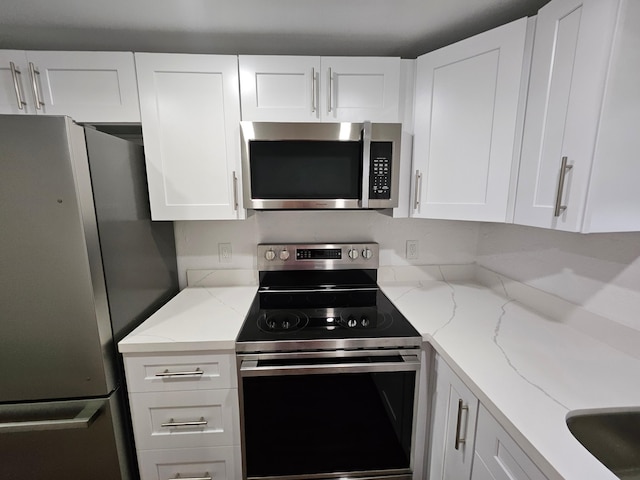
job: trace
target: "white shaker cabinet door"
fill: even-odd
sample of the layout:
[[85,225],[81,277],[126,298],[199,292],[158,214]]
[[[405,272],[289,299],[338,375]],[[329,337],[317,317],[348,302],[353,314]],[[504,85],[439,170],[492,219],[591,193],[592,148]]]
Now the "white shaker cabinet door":
[[319,121],[320,115],[318,88],[318,78],[320,74],[320,57],[296,56],[262,56],[240,55],[239,60],[240,82],[242,105],[242,120],[254,121],[305,122]]
[[237,202],[240,197],[240,109],[237,62],[237,56],[135,53],[136,61],[152,219],[157,220],[206,220],[242,218],[244,214]]
[[322,69],[319,94],[322,120],[332,122],[360,122],[365,121],[394,123],[399,122],[400,84],[400,58],[392,57],[321,57],[321,64]]
[[469,480],[471,476],[471,469],[474,456],[474,447],[476,424],[479,402],[475,396],[440,357],[436,355],[436,381],[435,404],[432,411],[432,429],[431,446],[428,478],[432,480]]
[[0,113],[7,114],[35,113],[35,107],[33,101],[33,96],[29,81],[28,64],[25,51],[20,50],[0,50]]
[[553,0],[540,10],[537,19],[534,45],[514,221],[520,224],[580,232],[588,189],[612,42],[620,0]]
[[417,61],[414,152],[413,217],[506,222],[514,165],[517,161],[518,118],[524,68],[526,68],[525,41],[527,37],[527,19],[524,18],[419,57]]
[[26,68],[30,76],[36,113],[50,115],[68,115],[76,122],[107,123],[129,123],[140,122],[138,95],[133,54],[129,52],[71,52],[27,51],[28,64]]

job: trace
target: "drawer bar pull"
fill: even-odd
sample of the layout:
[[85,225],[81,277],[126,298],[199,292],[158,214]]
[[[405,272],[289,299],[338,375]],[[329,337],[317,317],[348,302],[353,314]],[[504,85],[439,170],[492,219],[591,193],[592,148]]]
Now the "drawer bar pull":
[[179,474],[176,474],[176,476],[169,479],[170,480],[213,480],[213,477],[208,473],[210,472],[205,472],[204,476],[202,477],[183,477]]
[[169,422],[161,424],[161,427],[184,427],[205,426],[208,422],[203,418],[205,417],[200,417],[199,421],[178,422],[174,422],[174,418],[170,418]]
[[156,373],[155,376],[157,377],[161,377],[184,376],[200,376],[204,374],[204,371],[197,367],[194,371],[186,371],[170,372],[167,368],[164,372]]

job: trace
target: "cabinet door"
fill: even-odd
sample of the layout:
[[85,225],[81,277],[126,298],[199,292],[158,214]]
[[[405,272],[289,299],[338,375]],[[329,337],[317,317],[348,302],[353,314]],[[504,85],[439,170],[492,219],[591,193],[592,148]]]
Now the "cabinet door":
[[518,110],[525,57],[525,43],[528,20],[524,18],[419,57],[417,63],[414,151],[414,169],[419,177],[414,185],[413,217],[504,222],[506,218],[510,191],[511,175],[516,147]]
[[506,432],[483,406],[479,408],[475,448],[476,452],[473,467],[472,480],[543,480],[547,479],[512,438]]
[[140,122],[140,115],[133,54],[128,52],[67,52],[27,51],[28,71],[33,87],[35,106],[38,114],[57,115],[68,115],[77,122],[116,123]]
[[320,58],[303,56],[239,56],[239,62],[242,115],[242,120],[259,121],[305,122],[319,121],[320,115],[318,88],[318,83],[320,72]]
[[360,122],[365,121],[394,123],[399,121],[400,77],[400,59],[383,57],[321,57],[321,63],[320,92],[321,117],[324,121],[343,122]]
[[0,50],[0,113],[5,114],[36,113],[33,102],[33,96],[30,89],[28,66],[25,52],[20,50]]
[[241,195],[239,182],[240,142],[239,124],[240,114],[237,56],[135,53],[136,60],[151,209],[153,220],[207,220],[240,218],[242,214],[237,202]]
[[478,407],[478,401],[473,394],[446,364],[441,357],[436,357],[436,382],[435,403],[432,413],[432,431],[429,473],[429,478],[433,480],[447,480],[451,479],[464,480],[470,478],[474,451],[475,430]]
[[[580,232],[590,175],[609,56],[617,15],[619,0],[553,0],[538,12],[534,45],[514,221],[520,224]],[[563,157],[570,170],[562,168]]]

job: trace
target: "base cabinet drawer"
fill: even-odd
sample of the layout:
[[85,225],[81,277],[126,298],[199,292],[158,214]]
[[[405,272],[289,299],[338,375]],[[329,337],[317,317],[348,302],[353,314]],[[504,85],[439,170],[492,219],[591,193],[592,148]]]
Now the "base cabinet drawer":
[[241,478],[241,470],[240,461],[241,455],[239,446],[233,447],[226,447],[179,449],[175,450],[152,450],[142,451],[138,453],[141,480],[219,480],[236,480]]
[[169,448],[209,447],[240,444],[239,431],[239,405],[237,389],[223,389],[221,390],[174,392],[154,392],[131,394],[130,399],[136,444],[138,450]]

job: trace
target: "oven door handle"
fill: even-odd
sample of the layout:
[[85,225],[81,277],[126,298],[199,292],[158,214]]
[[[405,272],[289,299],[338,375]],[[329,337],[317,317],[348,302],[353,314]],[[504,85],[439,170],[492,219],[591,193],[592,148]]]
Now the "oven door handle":
[[401,361],[375,361],[375,356],[371,361],[365,362],[360,362],[356,361],[348,363],[327,363],[325,362],[316,364],[310,363],[303,365],[299,365],[287,364],[287,360],[282,360],[282,364],[259,365],[259,360],[253,359],[242,360],[240,368],[240,375],[243,377],[266,376],[299,375],[328,374],[361,373],[399,372],[408,371],[415,371],[419,370],[420,364],[419,356],[414,354],[408,355],[401,355]]

